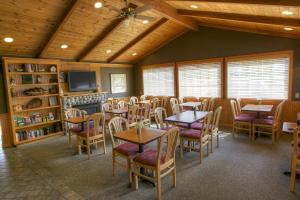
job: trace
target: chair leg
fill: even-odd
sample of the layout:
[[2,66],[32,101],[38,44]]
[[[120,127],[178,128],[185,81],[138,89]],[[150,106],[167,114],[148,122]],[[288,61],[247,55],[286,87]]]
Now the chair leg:
[[255,141],[256,137],[256,127],[254,124],[252,127],[252,140]]
[[203,155],[202,142],[201,140],[200,142],[200,163],[202,163]]
[[79,137],[77,135],[77,142],[78,150],[78,154],[81,155],[81,141]]
[[272,127],[272,144],[275,144],[276,142],[276,133],[274,129]]
[[128,180],[128,185],[130,188],[132,180],[131,169],[131,161],[129,157],[127,160],[127,166]]
[[103,142],[104,154],[106,154],[106,143],[105,136],[103,136]]
[[68,140],[69,146],[72,147],[72,142],[71,141],[72,137],[71,139],[72,135],[72,134],[69,130],[68,133],[68,138],[69,136]]
[[173,173],[173,186],[175,189],[176,185],[176,167],[175,165],[172,173]]
[[156,172],[157,184],[157,199],[160,200],[161,198],[161,181],[160,172],[157,168]]
[[296,168],[297,164],[296,164],[294,156],[293,155],[292,167],[291,171],[290,184],[290,191],[293,192],[294,192],[295,188],[296,171]]
[[86,140],[87,145],[87,149],[88,159],[90,159],[90,149],[91,151],[90,146],[90,142]]
[[183,138],[180,138],[180,158],[183,158],[183,151],[184,145]]
[[112,165],[113,169],[112,167],[113,175],[114,177],[115,173],[115,167],[116,157],[115,159],[116,156],[114,151],[113,149],[112,155],[113,159],[112,157]]
[[213,136],[211,136],[210,143],[210,152],[213,153]]
[[232,129],[232,133],[234,134],[232,134],[234,138],[235,134],[235,123],[233,121]]
[[207,141],[206,148],[206,157],[210,156],[209,155],[209,141]]
[[219,148],[219,132],[217,135],[217,148]]
[[138,175],[137,174],[139,169],[135,164],[134,167],[134,177],[135,189],[137,192],[138,188]]

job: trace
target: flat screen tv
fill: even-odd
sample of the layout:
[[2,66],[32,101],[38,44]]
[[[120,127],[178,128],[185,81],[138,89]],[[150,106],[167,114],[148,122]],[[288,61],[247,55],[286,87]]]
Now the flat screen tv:
[[96,90],[96,74],[95,72],[85,71],[71,71],[73,72],[68,72],[68,79],[69,87],[69,91],[73,92],[82,91],[87,91]]

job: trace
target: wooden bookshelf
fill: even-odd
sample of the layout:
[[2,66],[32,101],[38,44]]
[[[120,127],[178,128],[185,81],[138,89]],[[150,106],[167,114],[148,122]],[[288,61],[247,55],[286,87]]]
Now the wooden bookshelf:
[[[60,87],[59,80],[60,60],[41,59],[21,58],[5,57],[3,60],[4,71],[6,84],[7,99],[7,103],[9,114],[13,141],[14,145],[18,145],[35,141],[63,134],[63,121],[61,103],[59,96]],[[32,96],[27,95],[28,90],[32,90],[37,87],[41,92],[40,94]],[[31,104],[31,100],[39,99],[37,105]]]

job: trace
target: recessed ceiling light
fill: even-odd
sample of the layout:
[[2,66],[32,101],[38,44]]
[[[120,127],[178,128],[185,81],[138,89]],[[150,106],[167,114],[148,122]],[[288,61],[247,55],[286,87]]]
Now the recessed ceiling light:
[[143,24],[148,24],[150,22],[147,20],[143,20]]
[[2,40],[4,40],[4,42],[9,43],[13,42],[15,40],[11,37],[6,37]]
[[284,30],[289,31],[295,30],[292,28],[288,27],[284,27]]
[[64,49],[68,48],[68,45],[67,44],[63,44],[62,43],[61,48]]
[[195,9],[199,7],[196,5],[190,5],[191,8],[195,8]]
[[102,7],[103,6],[102,2],[96,2],[94,5],[95,9],[96,7],[97,9]]
[[132,56],[136,56],[137,54],[135,51],[133,54],[132,52]]
[[281,14],[286,15],[293,15],[293,12],[288,10],[285,10],[281,12],[283,13]]
[[106,50],[106,53],[109,54],[113,51],[109,49],[110,50]]

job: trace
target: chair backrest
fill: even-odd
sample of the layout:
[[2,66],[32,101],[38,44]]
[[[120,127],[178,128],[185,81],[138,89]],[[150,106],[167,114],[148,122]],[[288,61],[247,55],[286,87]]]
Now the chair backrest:
[[161,137],[159,139],[157,143],[158,147],[157,151],[158,153],[156,163],[157,161],[157,166],[160,166],[161,162],[162,155],[163,151],[164,142],[166,141],[167,142],[165,150],[165,154],[163,159],[164,163],[169,165],[171,164],[175,164],[175,152],[179,135],[179,129],[178,127],[174,127],[169,130]]
[[164,123],[164,120],[167,116],[166,109],[161,107],[157,107],[154,112],[155,120],[156,124],[158,129],[162,129],[163,128],[168,127],[168,123],[166,123],[168,122]]
[[274,115],[273,124],[275,124],[275,125],[280,123],[282,112],[285,101],[282,101],[276,108]]
[[218,131],[219,126],[219,122],[222,110],[222,106],[219,106],[215,111],[213,115],[212,124],[212,131]]
[[237,115],[240,115],[241,113],[241,103],[242,99],[241,98],[237,98],[236,100],[237,106]]
[[111,103],[103,103],[102,106],[102,112],[104,112],[112,109],[112,107],[113,107]]
[[203,120],[203,125],[204,123],[203,127],[201,137],[207,139],[207,137],[210,137],[208,136],[212,123],[213,113],[214,112],[210,111]]
[[294,130],[293,135],[293,158],[299,159],[298,155],[300,150],[299,147],[300,146],[296,144],[299,144],[300,140],[300,127],[298,127]]
[[69,108],[65,110],[65,118],[67,119],[77,117],[82,117],[82,110],[81,110],[77,108]]
[[115,134],[129,129],[129,125],[127,119],[120,117],[115,117],[111,119],[108,124],[109,131],[112,142],[112,146],[113,148],[117,146],[117,145],[121,142],[114,138],[114,136]]
[[175,115],[181,113],[183,109],[181,105],[179,104],[175,104],[174,106],[173,104],[172,110],[172,114]]
[[140,116],[143,116],[144,120],[149,119],[150,119],[150,115],[151,105],[150,103],[145,103],[145,105],[144,103],[140,109]]
[[171,98],[170,101],[171,109],[174,105],[179,104],[179,100],[178,102],[177,98]]
[[119,101],[117,104],[118,108],[121,109],[122,109],[126,108],[127,104],[125,101]]
[[139,115],[138,110],[139,112],[139,106],[135,104],[130,106],[129,106],[127,118],[129,122],[130,120],[130,123],[136,122],[138,118],[138,113]]
[[153,99],[152,97],[151,104],[151,109],[154,110],[155,110],[156,107],[158,107],[159,101],[160,100],[156,97],[154,97]]
[[179,97],[179,102],[180,104],[184,103],[184,97]]
[[208,100],[207,111],[213,111],[214,110],[215,98],[211,98]]
[[208,99],[203,99],[201,102],[200,109],[198,110],[203,111],[208,111]]
[[237,106],[237,102],[234,100],[230,100],[231,111],[232,111],[233,116],[234,120],[238,115],[238,113],[237,108],[238,110]]
[[138,102],[138,98],[134,96],[133,95],[130,99],[129,103],[132,105],[136,104]]
[[147,96],[146,95],[142,95],[140,98],[141,101],[146,101]]
[[160,107],[166,108],[167,107],[168,97],[164,96],[163,98],[162,96],[160,103]]
[[[105,121],[104,114],[102,113],[95,113],[91,115],[87,118],[87,138],[92,137],[97,137],[99,135],[104,133],[105,125]],[[101,127],[102,131],[101,134],[99,131]]]

